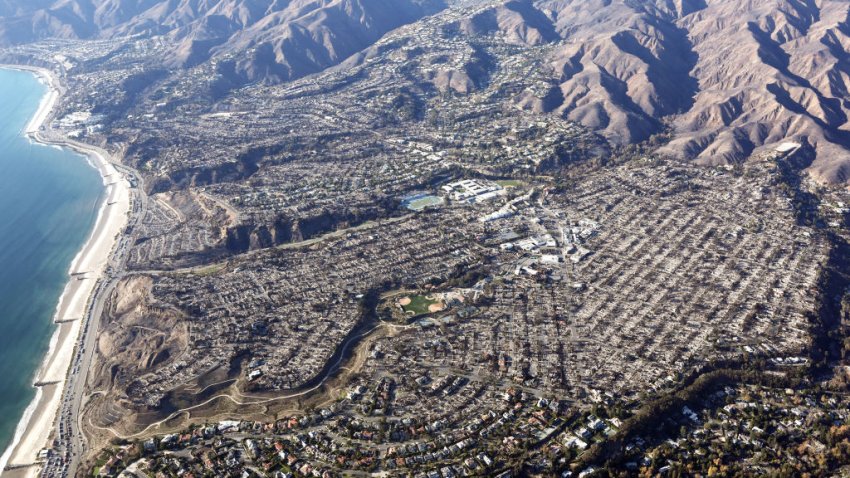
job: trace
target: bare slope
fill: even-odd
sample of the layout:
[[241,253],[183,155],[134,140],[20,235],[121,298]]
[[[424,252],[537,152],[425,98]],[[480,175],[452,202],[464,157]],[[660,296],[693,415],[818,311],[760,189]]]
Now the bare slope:
[[[819,154],[809,170],[817,179],[829,182],[848,182],[850,162],[848,120],[850,79],[850,3],[845,1],[781,0],[543,0],[535,2],[512,0],[461,22],[460,31],[467,34],[500,35],[518,44],[533,45],[552,44],[549,65],[558,85],[547,99],[558,103],[544,108],[598,130],[614,144],[636,143],[670,127],[675,138],[662,152],[710,164],[741,161],[763,146],[792,139],[813,144]],[[514,99],[518,105],[527,105],[523,98]]]
[[850,160],[847,115],[850,110],[848,87],[850,36],[850,3],[842,1],[776,0],[754,0],[747,2],[718,2],[679,21],[689,32],[691,43],[699,59],[693,71],[700,84],[693,106],[674,122],[678,138],[668,147],[671,152],[706,162],[737,160],[744,158],[760,145],[778,142],[790,137],[807,140],[817,147],[818,157],[810,170],[816,178],[832,182],[846,182]]
[[541,8],[551,10],[554,25],[566,41],[552,57],[552,65],[559,77],[564,100],[560,108],[566,116],[598,129],[615,142],[635,142],[661,130],[664,121],[670,122],[676,138],[663,152],[707,163],[720,163],[744,160],[758,147],[790,139],[812,142],[819,154],[810,171],[816,178],[830,182],[847,182],[850,140],[847,129],[850,32],[850,3],[841,1],[779,0],[723,0],[668,2],[600,2],[592,6],[583,1],[542,2]]
[[444,7],[441,0],[150,0],[65,0],[28,2],[5,0],[0,4],[0,45],[29,42],[45,38],[117,38],[132,35],[160,35],[173,47],[163,60],[167,67],[193,66],[213,58],[235,60],[235,73],[247,80],[286,81],[320,71],[369,46],[390,30],[419,19]]
[[[850,1],[834,0],[504,0],[446,24],[441,42],[498,36],[517,46],[547,50],[546,72],[552,80],[548,93],[535,100],[524,93],[506,93],[505,102],[544,113],[554,113],[594,128],[616,145],[637,142],[669,129],[674,138],[661,152],[710,164],[742,161],[761,147],[789,140],[812,143],[818,153],[809,170],[821,182],[850,182]],[[353,66],[374,55],[376,41],[390,31],[445,8],[444,0],[67,0],[0,0],[0,43],[29,41],[43,37],[116,38],[131,35],[160,35],[171,48],[161,62],[170,68],[189,67],[216,60],[218,71],[236,84],[257,81],[273,83],[293,80],[339,64]],[[419,80],[433,85],[440,94],[470,94],[486,83],[489,65],[499,60],[498,53],[470,44],[468,61],[456,68],[451,57],[427,70]],[[417,46],[380,45],[406,55],[429,47],[427,39],[416,38]]]

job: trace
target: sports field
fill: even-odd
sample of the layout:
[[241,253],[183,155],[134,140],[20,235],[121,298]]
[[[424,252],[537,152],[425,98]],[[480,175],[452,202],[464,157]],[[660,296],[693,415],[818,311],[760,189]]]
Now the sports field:
[[429,296],[421,295],[412,295],[399,299],[399,304],[406,313],[411,316],[416,316],[441,311],[446,307],[441,300]]
[[441,205],[444,203],[444,199],[440,197],[426,194],[417,194],[404,199],[402,202],[403,206],[414,211],[421,211],[428,207],[432,207]]

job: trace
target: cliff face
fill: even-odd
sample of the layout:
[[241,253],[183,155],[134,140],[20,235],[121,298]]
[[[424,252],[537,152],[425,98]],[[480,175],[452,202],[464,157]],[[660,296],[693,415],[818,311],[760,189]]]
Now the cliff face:
[[368,221],[387,216],[391,212],[380,208],[373,208],[364,210],[325,211],[317,214],[297,219],[293,219],[283,215],[269,223],[248,221],[228,229],[225,245],[229,252],[238,253],[306,240],[343,228],[358,225]]

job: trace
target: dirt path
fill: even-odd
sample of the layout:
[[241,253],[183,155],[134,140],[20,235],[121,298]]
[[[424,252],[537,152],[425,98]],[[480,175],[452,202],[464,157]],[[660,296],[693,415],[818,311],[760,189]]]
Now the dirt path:
[[268,394],[254,395],[242,393],[234,384],[225,392],[216,395],[200,403],[174,411],[166,417],[150,424],[140,431],[130,434],[123,433],[111,427],[98,426],[89,421],[92,428],[108,432],[115,437],[130,439],[180,430],[202,417],[205,422],[217,418],[231,418],[241,415],[226,407],[221,407],[220,400],[241,408],[262,406],[269,415],[250,412],[242,416],[255,417],[265,419],[303,412],[307,408],[321,407],[336,400],[349,381],[350,377],[362,369],[368,357],[371,344],[384,337],[396,335],[413,327],[382,322],[363,333],[351,337],[342,345],[343,349],[353,346],[352,354],[341,353],[337,361],[329,366],[317,384],[304,390],[273,396]]

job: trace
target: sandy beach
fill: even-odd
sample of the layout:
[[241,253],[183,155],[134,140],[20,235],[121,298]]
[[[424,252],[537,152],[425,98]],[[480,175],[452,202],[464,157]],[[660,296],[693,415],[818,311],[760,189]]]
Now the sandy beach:
[[56,416],[61,404],[65,382],[73,367],[72,363],[76,346],[81,340],[80,334],[95,287],[105,271],[118,238],[126,225],[130,208],[129,184],[110,162],[105,151],[70,141],[46,139],[40,134],[41,128],[51,116],[51,112],[61,93],[57,79],[48,70],[10,65],[1,67],[20,69],[36,73],[50,90],[42,99],[37,112],[23,132],[33,141],[70,148],[87,156],[91,165],[97,169],[103,179],[105,190],[94,228],[70,267],[69,278],[56,309],[54,320],[58,325],[52,337],[49,350],[32,383],[40,389],[18,424],[13,442],[0,459],[0,469],[13,468],[0,472],[3,478],[37,476],[39,451],[50,446],[55,432]]

